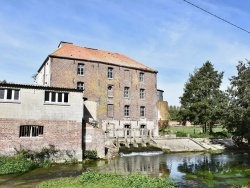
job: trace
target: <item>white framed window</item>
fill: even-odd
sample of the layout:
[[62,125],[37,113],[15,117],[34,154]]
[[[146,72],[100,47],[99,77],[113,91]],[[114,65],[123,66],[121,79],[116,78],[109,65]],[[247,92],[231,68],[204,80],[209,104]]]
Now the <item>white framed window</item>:
[[125,98],[129,98],[130,96],[129,87],[124,87],[124,96]]
[[84,83],[82,82],[77,82],[77,89],[80,90],[84,90]]
[[55,92],[45,91],[45,103],[68,103],[68,93],[63,93]]
[[125,105],[124,110],[124,115],[125,117],[129,117],[130,115],[130,106],[129,105]]
[[140,89],[140,99],[145,99],[145,89]]
[[20,90],[14,89],[6,89],[0,88],[0,100],[13,101],[18,101],[20,97]]
[[140,72],[139,76],[140,82],[144,82],[144,73]]
[[84,64],[78,64],[78,70],[77,71],[78,75],[79,75],[83,76],[84,74]]
[[43,126],[33,125],[22,125],[20,126],[19,137],[43,137],[43,131],[44,127]]
[[140,106],[140,117],[145,117],[145,106]]
[[108,68],[108,78],[112,79],[113,77],[113,68],[109,67]]

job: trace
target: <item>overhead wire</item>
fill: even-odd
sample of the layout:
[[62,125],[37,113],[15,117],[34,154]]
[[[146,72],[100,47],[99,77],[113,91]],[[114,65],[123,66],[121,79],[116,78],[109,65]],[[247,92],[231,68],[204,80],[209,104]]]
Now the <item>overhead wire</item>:
[[237,24],[233,24],[233,23],[226,20],[208,11],[190,2],[186,0],[182,0],[185,2],[203,11],[221,20],[235,27],[248,33],[250,33],[250,32],[245,29],[241,27],[236,25]]

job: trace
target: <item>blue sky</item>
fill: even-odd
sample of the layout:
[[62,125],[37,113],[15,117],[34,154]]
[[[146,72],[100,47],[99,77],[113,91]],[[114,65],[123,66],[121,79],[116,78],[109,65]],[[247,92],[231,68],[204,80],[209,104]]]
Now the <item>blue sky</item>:
[[[168,101],[170,105],[179,105],[179,98],[183,92],[184,85],[193,71],[207,61],[211,61],[217,71],[225,71],[223,80],[222,89],[225,90],[229,84],[228,78],[236,74],[236,66],[240,60],[250,59],[250,34],[234,27],[194,7],[182,0],[56,0],[0,0],[0,80],[4,79],[10,82],[33,84],[32,75],[36,73],[38,69],[48,55],[56,49],[60,41],[68,41],[80,46],[90,47],[124,54],[146,65],[158,70],[158,88],[164,90],[164,99]],[[237,1],[233,0],[188,0],[191,2],[245,29],[250,32],[250,4],[248,0]]]

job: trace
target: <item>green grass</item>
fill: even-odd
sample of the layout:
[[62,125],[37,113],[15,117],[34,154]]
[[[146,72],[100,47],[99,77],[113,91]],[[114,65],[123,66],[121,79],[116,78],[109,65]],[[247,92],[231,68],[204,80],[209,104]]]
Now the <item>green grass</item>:
[[213,131],[214,133],[210,135],[208,133],[206,134],[200,133],[202,132],[202,128],[199,126],[188,127],[186,126],[180,126],[176,127],[174,126],[170,126],[166,131],[167,133],[171,133],[176,134],[177,137],[187,137],[188,135],[193,138],[203,138],[207,137],[212,138],[221,138],[228,137],[232,136],[226,131],[228,130],[224,129],[220,126],[213,128]]
[[128,176],[124,176],[112,173],[99,173],[94,171],[90,171],[84,173],[76,178],[63,178],[58,180],[54,180],[41,183],[38,187],[39,188],[55,188],[60,187],[69,188],[73,187],[76,188],[80,187],[89,188],[126,188],[130,187],[135,188],[174,188],[174,185],[165,178],[153,178],[137,174],[133,174]]

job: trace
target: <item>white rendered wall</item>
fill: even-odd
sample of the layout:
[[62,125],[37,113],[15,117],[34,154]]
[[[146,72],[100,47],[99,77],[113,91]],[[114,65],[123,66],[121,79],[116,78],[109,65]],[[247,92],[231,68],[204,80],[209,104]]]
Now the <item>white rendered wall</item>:
[[71,120],[75,121],[80,122],[82,121],[83,113],[83,94],[79,92],[70,92],[68,96],[69,98],[69,102],[64,104],[54,103],[49,104],[44,102],[45,94],[45,90],[31,89],[20,89],[19,101],[8,101],[0,100],[0,106],[1,104],[0,113],[0,118],[7,118],[26,119],[49,120]]

